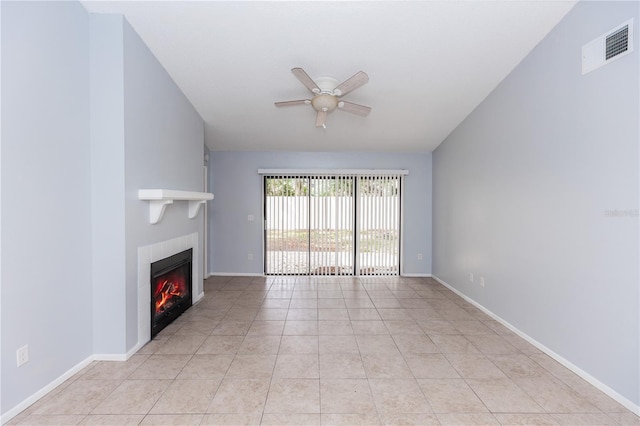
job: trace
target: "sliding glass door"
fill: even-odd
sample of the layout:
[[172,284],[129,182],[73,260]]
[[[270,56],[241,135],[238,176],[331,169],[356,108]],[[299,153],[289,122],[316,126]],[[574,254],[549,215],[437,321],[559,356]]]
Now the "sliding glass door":
[[288,275],[309,274],[310,233],[309,224],[309,178],[302,176],[283,177],[265,176],[264,180],[265,270],[265,274]]
[[309,233],[310,237],[310,262],[309,275],[354,275],[354,248],[355,244],[354,221],[354,188],[353,177],[348,176],[318,177],[309,177],[311,190],[309,195],[310,209]]
[[328,175],[264,176],[265,273],[269,275],[399,275],[400,198],[401,175],[371,176],[343,175]]
[[359,275],[399,275],[400,233],[400,176],[363,176],[358,178],[358,193],[359,207],[358,211],[357,248]]

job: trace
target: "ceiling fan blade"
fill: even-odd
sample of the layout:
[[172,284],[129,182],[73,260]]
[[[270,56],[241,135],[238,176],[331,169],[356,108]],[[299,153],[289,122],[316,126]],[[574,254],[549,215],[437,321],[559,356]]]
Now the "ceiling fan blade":
[[316,94],[320,92],[320,89],[310,76],[301,68],[293,68],[291,71],[298,80],[313,93]]
[[344,111],[352,113],[358,115],[362,116],[366,116],[370,113],[371,109],[370,107],[342,100],[338,103],[338,108]]
[[306,104],[307,105],[311,103],[311,101],[307,99],[303,100],[297,100],[285,101],[275,102],[274,104],[279,107],[284,106],[304,105]]
[[325,124],[327,116],[327,112],[321,110],[317,112],[316,123],[316,127],[326,127]]
[[334,94],[337,96],[343,96],[347,94],[365,84],[370,80],[368,76],[364,71],[359,71],[351,77],[337,86],[334,90]]

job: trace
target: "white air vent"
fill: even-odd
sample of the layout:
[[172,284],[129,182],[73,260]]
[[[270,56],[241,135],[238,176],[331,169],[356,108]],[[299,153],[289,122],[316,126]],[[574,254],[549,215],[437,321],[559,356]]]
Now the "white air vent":
[[633,19],[631,19],[604,34],[592,41],[582,47],[582,73],[583,75],[619,58],[625,56],[633,51]]
[[625,25],[623,28],[608,36],[605,42],[606,48],[606,52],[605,59],[608,60],[621,54],[628,51],[629,36],[629,26]]

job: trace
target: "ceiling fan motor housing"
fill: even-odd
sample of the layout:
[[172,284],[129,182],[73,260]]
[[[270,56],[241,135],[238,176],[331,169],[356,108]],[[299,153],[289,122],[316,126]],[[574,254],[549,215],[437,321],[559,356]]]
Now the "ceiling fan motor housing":
[[336,109],[338,105],[338,98],[334,94],[334,89],[339,85],[339,81],[332,77],[319,77],[314,80],[320,91],[313,97],[311,101],[313,108],[317,111],[321,111],[330,112]]
[[341,83],[337,79],[333,77],[329,77],[325,76],[326,77],[319,77],[314,80],[316,84],[320,89],[320,93],[330,94],[334,94],[334,89]]

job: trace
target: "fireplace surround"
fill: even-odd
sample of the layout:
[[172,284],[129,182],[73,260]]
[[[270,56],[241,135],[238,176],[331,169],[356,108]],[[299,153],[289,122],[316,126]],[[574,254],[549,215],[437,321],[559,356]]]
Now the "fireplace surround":
[[198,232],[194,232],[167,240],[160,241],[144,246],[138,247],[138,304],[137,308],[138,316],[138,343],[128,352],[129,357],[151,340],[150,300],[150,268],[152,263],[188,249],[193,248],[192,271],[192,303],[194,304],[204,296],[203,290],[202,273],[200,257],[201,237]]

